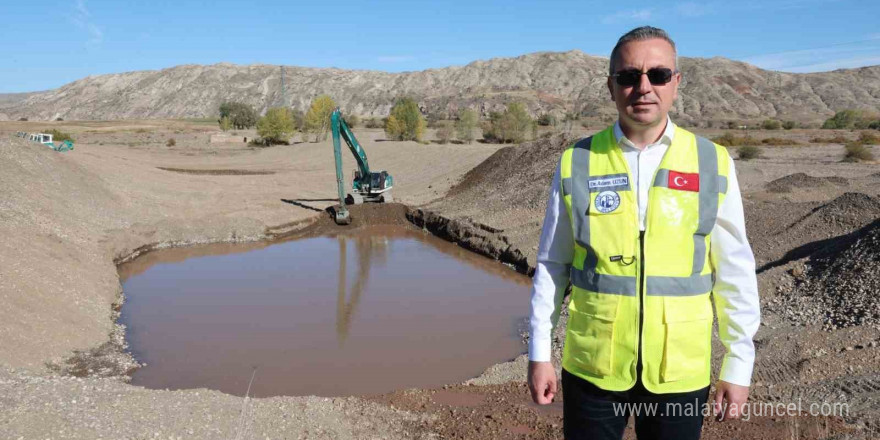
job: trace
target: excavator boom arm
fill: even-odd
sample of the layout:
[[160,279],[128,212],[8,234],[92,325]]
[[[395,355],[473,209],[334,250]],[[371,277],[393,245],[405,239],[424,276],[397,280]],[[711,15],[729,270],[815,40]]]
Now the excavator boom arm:
[[331,122],[333,134],[334,146],[334,151],[341,151],[341,146],[339,140],[340,136],[344,140],[355,158],[360,172],[361,179],[368,179],[370,175],[370,170],[367,157],[365,152],[358,142],[356,138],[342,117],[340,110],[336,108],[331,116]]

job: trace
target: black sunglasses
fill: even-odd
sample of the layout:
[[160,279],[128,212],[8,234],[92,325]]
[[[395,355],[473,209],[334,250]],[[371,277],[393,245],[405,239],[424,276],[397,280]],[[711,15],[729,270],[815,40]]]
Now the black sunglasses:
[[615,78],[618,85],[626,87],[638,85],[641,80],[641,76],[645,73],[648,77],[649,81],[652,85],[663,85],[669,83],[676,72],[668,68],[652,68],[645,72],[634,69],[622,70],[610,76]]

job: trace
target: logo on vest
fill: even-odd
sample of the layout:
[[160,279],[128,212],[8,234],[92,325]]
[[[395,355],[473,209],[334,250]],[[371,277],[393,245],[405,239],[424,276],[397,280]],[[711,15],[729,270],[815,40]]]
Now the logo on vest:
[[596,196],[595,205],[597,210],[602,213],[609,213],[614,211],[620,206],[620,197],[618,193],[614,191],[603,191]]
[[667,186],[671,189],[681,190],[686,191],[699,192],[699,173],[683,173],[670,170],[668,176]]

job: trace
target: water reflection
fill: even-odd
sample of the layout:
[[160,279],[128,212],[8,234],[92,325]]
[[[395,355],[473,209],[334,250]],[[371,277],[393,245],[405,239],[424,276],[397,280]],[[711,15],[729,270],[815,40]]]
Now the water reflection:
[[[382,265],[387,261],[389,241],[386,237],[365,236],[361,235],[354,237],[338,236],[339,250],[339,267],[337,297],[337,323],[336,327],[338,344],[341,348],[347,339],[352,321],[363,293],[368,283],[371,264],[374,258]],[[356,278],[350,292],[350,300],[347,294],[347,249],[349,240],[353,241],[357,255],[358,270]]]

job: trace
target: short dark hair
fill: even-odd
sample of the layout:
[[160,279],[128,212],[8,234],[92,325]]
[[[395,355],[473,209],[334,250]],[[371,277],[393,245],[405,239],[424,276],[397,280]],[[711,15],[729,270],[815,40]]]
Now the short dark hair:
[[676,47],[674,42],[664,30],[650,26],[642,26],[634,29],[621,36],[612,51],[609,63],[609,75],[613,75],[615,64],[619,57],[619,51],[621,47],[627,43],[634,41],[641,41],[658,38],[667,41],[672,47],[675,58],[675,67],[677,70],[678,60]]

